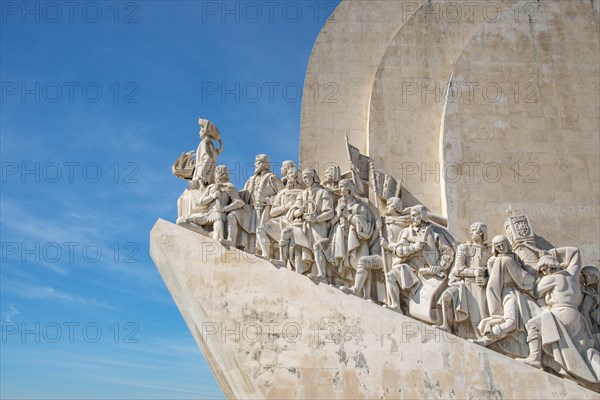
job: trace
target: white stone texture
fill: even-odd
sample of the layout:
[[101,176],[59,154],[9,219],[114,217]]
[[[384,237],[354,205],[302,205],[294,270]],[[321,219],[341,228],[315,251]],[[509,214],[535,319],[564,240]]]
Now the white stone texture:
[[599,395],[568,380],[562,379],[379,306],[322,284],[317,285],[305,277],[286,269],[278,269],[268,262],[237,250],[228,250],[208,237],[159,219],[151,232],[150,247],[151,255],[194,337],[227,398],[329,398],[414,398],[597,399]]
[[[479,219],[488,225],[491,235],[503,233],[502,223],[509,207],[529,215],[536,233],[549,243],[545,247],[580,246],[584,263],[598,264],[600,260],[600,121],[599,1],[570,0],[521,1],[507,0],[490,2],[450,1],[375,2],[343,1],[326,24],[315,44],[307,70],[302,110],[300,161],[305,166],[333,161],[345,167],[347,158],[342,142],[347,132],[351,143],[374,158],[377,169],[404,179],[404,204],[411,205],[419,202],[448,218],[448,227],[463,242],[469,223]],[[317,102],[310,91],[315,82],[335,82],[338,86],[335,103]],[[446,101],[444,95],[450,78],[461,88],[461,101]],[[500,86],[503,95],[495,102],[495,91]],[[419,85],[414,95],[407,84]],[[437,95],[429,91],[437,85],[441,92]],[[460,179],[456,179],[457,165],[462,167]],[[501,172],[499,182],[494,182],[496,170]],[[455,8],[461,12],[460,19],[454,15]],[[381,35],[372,32],[381,28]]]
[[[465,48],[455,64],[451,80],[458,85],[464,81],[478,82],[480,86],[473,101],[448,101],[443,116],[443,166],[458,165],[463,166],[463,176],[455,182],[446,179],[445,192],[448,220],[452,231],[465,232],[470,220],[485,220],[491,232],[501,232],[508,206],[527,213],[536,234],[555,246],[577,246],[580,250],[584,264],[599,264],[600,222],[600,122],[598,117],[600,108],[600,49],[597,1],[596,10],[590,1],[543,1],[532,15],[531,23],[527,17],[514,17],[532,2],[520,2],[510,9],[505,10],[499,21],[483,24]],[[472,180],[467,176],[465,162],[479,162]],[[490,89],[486,100],[480,88]]]

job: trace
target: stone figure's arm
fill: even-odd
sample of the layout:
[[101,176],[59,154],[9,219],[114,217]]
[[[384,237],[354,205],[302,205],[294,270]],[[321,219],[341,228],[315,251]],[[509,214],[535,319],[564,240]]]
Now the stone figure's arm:
[[316,220],[317,223],[324,222],[330,220],[334,217],[333,202],[331,194],[328,190],[324,190],[322,195],[321,202],[321,214],[317,215]]
[[466,266],[466,260],[467,256],[466,252],[467,250],[467,246],[463,244],[460,244],[457,249],[457,253],[454,262],[454,275],[459,278],[464,277],[473,277],[474,275],[472,270]]
[[300,192],[297,196],[295,201],[288,211],[287,216],[288,219],[291,220],[301,217],[303,214],[303,193],[305,192]]
[[283,195],[283,192],[278,192],[273,203],[272,207],[270,211],[270,215],[273,219],[282,215],[287,211],[284,204],[283,203],[282,199]]
[[355,226],[357,234],[360,239],[367,239],[371,237],[374,230],[374,221],[369,222],[368,215],[368,210],[364,204],[359,204],[356,208],[354,214],[350,216],[349,220],[351,224]]
[[242,208],[245,204],[245,202],[241,199],[237,190],[233,184],[227,186],[227,192],[229,196],[231,202],[223,209],[224,212],[228,212],[236,210]]
[[273,205],[277,194],[283,190],[284,186],[282,182],[278,176],[274,174],[271,174],[269,180],[271,187],[273,191],[274,195],[270,196],[267,197],[267,200],[270,205]]
[[397,257],[404,258],[409,256],[420,251],[424,248],[425,244],[424,242],[413,242],[407,239],[411,228],[410,227],[402,230],[401,237],[399,243],[395,244],[394,243],[390,244],[390,247],[393,248],[393,252]]
[[539,282],[533,287],[532,294],[534,298],[540,298],[550,291],[552,291],[556,286],[556,279],[552,275],[548,275],[541,278]]
[[452,247],[448,242],[443,235],[436,234],[436,244],[440,257],[438,261],[438,264],[441,270],[444,271],[448,270],[452,264],[454,257],[454,251]]
[[208,186],[203,196],[202,196],[198,199],[198,203],[201,205],[205,206],[207,205],[217,198],[216,192],[213,192],[212,190],[214,186],[210,185],[211,186]]

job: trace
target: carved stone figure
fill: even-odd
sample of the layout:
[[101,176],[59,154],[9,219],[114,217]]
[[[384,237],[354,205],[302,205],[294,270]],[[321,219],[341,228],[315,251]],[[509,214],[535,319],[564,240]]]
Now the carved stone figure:
[[246,251],[252,253],[256,253],[256,239],[255,234],[258,226],[267,222],[270,218],[270,210],[273,203],[278,192],[283,189],[283,185],[281,181],[275,174],[270,172],[270,162],[269,157],[265,154],[258,154],[255,159],[255,167],[254,174],[249,178],[240,194],[243,199],[253,208],[253,212],[249,215],[246,214],[238,223],[244,230],[244,232],[248,235]]
[[[369,279],[372,275],[374,271],[384,270],[384,260],[383,260],[380,246],[374,246],[371,250],[371,255],[360,257],[356,271],[354,285],[350,287],[343,286],[339,288],[344,292],[360,296],[364,289],[363,297],[366,299],[373,299],[371,295],[371,286]],[[396,242],[400,241],[400,234],[410,223],[410,213],[403,213],[403,207],[402,200],[397,197],[391,197],[386,204],[386,212],[384,216],[376,221],[377,230],[383,233],[382,237],[389,241]],[[386,250],[385,254],[387,265],[391,267],[392,258],[390,252]],[[376,299],[382,302],[385,298],[385,287],[382,293],[376,293]]]
[[333,192],[336,196],[340,197],[339,183],[342,178],[341,169],[337,164],[329,164],[326,169],[323,181],[323,186]]
[[[246,204],[240,199],[237,189],[233,184],[229,182],[230,176],[226,166],[221,165],[216,168],[214,175],[214,183],[210,184],[197,199],[198,204],[203,207],[205,211],[191,214],[186,218],[186,222],[195,224],[208,230],[213,229],[213,239],[229,244],[234,243],[232,238],[236,238],[237,227],[235,213]],[[227,226],[227,232],[224,230]]]
[[284,186],[286,186],[288,172],[290,169],[294,169],[298,171],[299,172],[295,174],[296,178],[296,186],[299,188],[303,188],[303,184],[301,174],[299,168],[297,167],[295,162],[291,160],[287,160],[282,162],[282,165],[280,170],[281,174],[281,179]]
[[477,326],[483,318],[488,316],[486,296],[487,272],[487,262],[491,254],[490,248],[487,244],[487,226],[480,222],[475,222],[469,228],[471,241],[458,245],[453,267],[450,273],[448,281],[449,286],[443,293],[438,303],[442,308],[442,323],[439,328],[456,333],[460,336],[473,338],[478,336]]
[[[257,228],[257,236],[263,257],[270,258],[271,252],[271,244],[274,242],[280,244],[281,252],[286,251],[289,255],[289,241],[282,241],[282,231],[291,223],[287,218],[287,213],[295,203],[298,196],[302,191],[298,183],[298,179],[300,175],[300,171],[293,167],[286,168],[285,188],[279,192],[277,194],[270,210],[270,215],[271,219]],[[280,257],[283,261],[283,252]]]
[[446,280],[446,271],[450,268],[454,255],[454,251],[451,244],[446,236],[435,231],[427,216],[427,209],[421,205],[411,208],[411,226],[402,230],[399,243],[388,243],[383,239],[383,246],[395,255],[391,271],[386,274],[386,286],[390,301],[389,308],[401,312],[401,295],[409,300],[409,312],[411,316],[431,323],[437,320],[435,305],[437,301],[436,296],[442,290]]
[[[554,369],[562,375],[569,375],[589,383],[598,383],[600,375],[600,351],[594,348],[594,339],[582,315],[577,308],[581,298],[581,292],[578,284],[573,276],[567,270],[562,270],[558,262],[554,257],[546,255],[541,257],[538,266],[538,270],[543,276],[535,286],[533,291],[536,298],[543,298],[546,306],[540,314],[526,321],[527,339],[529,347],[529,356],[521,360],[535,367],[540,368],[544,365]],[[541,355],[546,354],[553,362],[548,362]]]
[[[201,117],[197,120],[200,127],[199,135],[201,139],[196,151],[195,167],[192,179],[192,187],[205,187],[214,182],[213,179],[218,155],[222,153],[223,147],[220,136],[220,133],[216,126],[208,120]],[[218,141],[219,145],[218,150],[215,146],[213,140]]]
[[580,306],[580,310],[582,314],[586,319],[591,329],[592,333],[596,335],[598,340],[600,341],[600,271],[595,266],[585,266],[581,272],[581,289],[583,297]]
[[296,201],[288,213],[288,220],[292,221],[282,234],[284,241],[293,241],[293,252],[294,258],[290,260],[298,273],[308,272],[313,264],[316,266],[316,273],[310,272],[308,276],[318,281],[326,282],[326,260],[325,251],[329,243],[328,234],[330,221],[334,216],[334,210],[331,192],[320,185],[320,180],[315,169],[309,168],[302,172],[303,181],[306,187],[297,197]]
[[513,333],[517,334],[513,341],[509,341],[501,350],[506,353],[512,355],[520,355],[524,351],[520,347],[524,342],[523,338],[518,336],[518,331],[524,329],[524,323],[537,313],[539,308],[531,297],[524,292],[531,293],[536,278],[524,269],[520,261],[512,250],[507,238],[503,236],[496,236],[492,241],[493,255],[488,261],[489,282],[485,292],[490,316],[482,320],[478,327],[481,338],[473,342],[486,346],[499,341]]
[[369,244],[375,228],[375,218],[368,206],[356,197],[355,186],[352,180],[348,179],[343,179],[339,181],[340,197],[336,209],[336,215],[335,219],[337,223],[333,235],[330,249],[330,253],[332,264],[337,267],[337,275],[343,280],[352,281],[354,276],[353,272],[356,271],[360,257],[369,255]]

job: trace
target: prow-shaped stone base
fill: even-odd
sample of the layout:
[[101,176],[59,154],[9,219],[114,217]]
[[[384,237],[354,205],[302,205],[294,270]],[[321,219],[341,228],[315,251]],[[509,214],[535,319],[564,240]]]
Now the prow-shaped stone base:
[[359,398],[504,399],[598,399],[598,394],[572,382],[541,371],[417,321],[323,284],[317,285],[305,277],[238,250],[225,248],[211,239],[163,220],[158,220],[151,232],[150,253],[189,328],[227,398],[254,398],[355,399]]

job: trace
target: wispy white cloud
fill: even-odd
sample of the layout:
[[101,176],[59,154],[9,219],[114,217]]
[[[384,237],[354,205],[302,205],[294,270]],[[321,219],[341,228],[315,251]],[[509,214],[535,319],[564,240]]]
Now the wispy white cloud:
[[48,286],[37,286],[19,282],[3,280],[2,285],[2,291],[5,293],[9,293],[27,299],[56,301],[73,304],[85,307],[103,308],[112,309],[113,307],[107,303],[99,301],[95,298],[92,298],[70,294],[66,292],[58,290]]
[[13,304],[9,304],[8,307],[8,311],[4,312],[4,322],[7,323],[11,323],[15,322],[11,319],[18,315],[22,314]]

